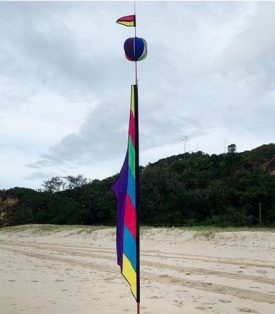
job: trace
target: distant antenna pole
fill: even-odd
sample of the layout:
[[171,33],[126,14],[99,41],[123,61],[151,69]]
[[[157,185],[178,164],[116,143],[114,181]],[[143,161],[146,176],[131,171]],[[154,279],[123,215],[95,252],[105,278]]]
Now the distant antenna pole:
[[184,153],[186,153],[186,145],[190,138],[188,137],[190,136],[184,135],[183,135],[181,139],[184,143]]
[[224,141],[224,155],[226,152],[227,138],[225,136]]

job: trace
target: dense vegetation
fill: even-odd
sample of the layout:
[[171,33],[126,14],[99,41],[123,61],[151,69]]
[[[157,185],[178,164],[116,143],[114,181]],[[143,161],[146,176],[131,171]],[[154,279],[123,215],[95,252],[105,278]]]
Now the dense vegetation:
[[[223,226],[249,226],[259,224],[259,203],[261,203],[262,211],[262,224],[268,226],[275,226],[275,145],[271,144],[238,154],[233,150],[226,154],[216,155],[208,155],[201,152],[183,154],[166,158],[145,167],[140,167],[141,223],[149,225],[179,225],[212,224]],[[5,201],[13,199],[8,211],[9,224],[43,223],[60,224],[115,224],[116,216],[116,207],[115,200],[110,188],[116,176],[101,180],[95,180],[89,183],[82,177],[77,177],[81,180],[73,181],[74,177],[68,177],[71,185],[62,191],[54,192],[55,185],[50,184],[56,181],[57,185],[62,186],[58,178],[54,178],[53,182],[44,182],[45,191],[35,191],[31,189],[16,188],[0,192],[0,200]]]

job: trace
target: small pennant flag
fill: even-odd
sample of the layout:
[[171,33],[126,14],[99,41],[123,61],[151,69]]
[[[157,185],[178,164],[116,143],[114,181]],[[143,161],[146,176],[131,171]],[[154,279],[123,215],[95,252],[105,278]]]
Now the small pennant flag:
[[136,20],[135,15],[128,15],[130,16],[126,16],[119,18],[116,22],[116,23],[129,27],[135,27],[136,25]]

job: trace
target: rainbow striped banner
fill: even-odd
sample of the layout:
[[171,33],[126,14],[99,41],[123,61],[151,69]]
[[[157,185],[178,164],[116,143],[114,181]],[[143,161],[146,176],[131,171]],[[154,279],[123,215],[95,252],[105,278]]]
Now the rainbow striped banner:
[[137,85],[131,85],[131,99],[128,138],[128,146],[126,156],[118,178],[113,185],[112,188],[117,200],[117,237],[116,241],[117,249],[117,262],[121,269],[121,272],[129,284],[133,295],[138,303],[140,298],[139,277],[139,227],[137,218],[138,184],[138,145],[137,104]]

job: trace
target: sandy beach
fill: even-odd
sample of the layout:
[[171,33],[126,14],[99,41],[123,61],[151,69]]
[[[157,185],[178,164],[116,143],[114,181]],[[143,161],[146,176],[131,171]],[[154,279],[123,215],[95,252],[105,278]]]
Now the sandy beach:
[[[141,240],[141,314],[158,313],[165,314],[188,313],[275,313],[275,233],[268,231],[222,231],[205,230],[199,231],[187,229],[142,228]],[[115,228],[30,226],[0,229],[0,314],[22,314],[75,313],[88,314],[95,313],[106,314],[135,313],[135,302],[125,281],[122,277],[116,264],[115,241]]]

